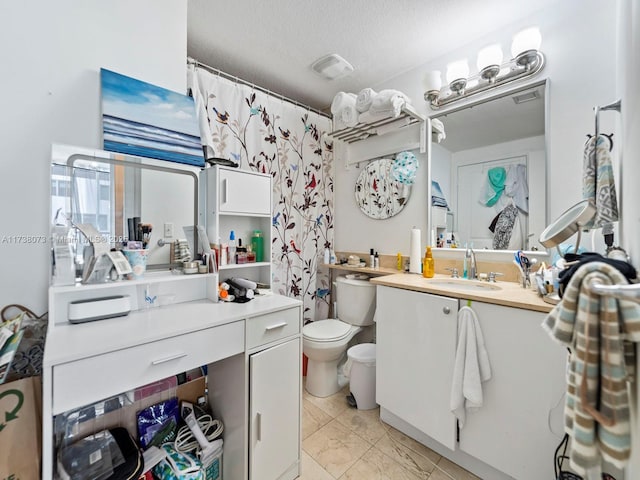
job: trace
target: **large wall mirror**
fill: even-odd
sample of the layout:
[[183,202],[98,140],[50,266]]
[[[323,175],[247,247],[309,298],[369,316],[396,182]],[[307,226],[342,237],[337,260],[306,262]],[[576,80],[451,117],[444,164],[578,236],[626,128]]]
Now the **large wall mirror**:
[[458,246],[473,245],[473,249],[508,250],[544,250],[537,240],[547,223],[546,212],[546,151],[545,132],[548,86],[546,80],[456,108],[451,108],[443,112],[436,112],[430,117],[443,123],[445,135],[438,143],[433,138],[430,153],[431,206],[428,219],[431,243],[441,247],[449,247],[453,239]]
[[[148,241],[147,269],[165,269],[178,264],[172,250],[173,242],[180,239],[191,245],[198,245],[194,226],[198,223],[198,169],[194,167],[103,151],[64,145],[54,145],[52,153],[51,188],[51,217],[54,221],[59,210],[75,224],[91,224],[112,247],[118,247],[123,240],[130,238],[128,219],[139,218],[141,223],[149,225],[153,228]],[[193,238],[188,238],[183,228],[192,227],[189,231]]]

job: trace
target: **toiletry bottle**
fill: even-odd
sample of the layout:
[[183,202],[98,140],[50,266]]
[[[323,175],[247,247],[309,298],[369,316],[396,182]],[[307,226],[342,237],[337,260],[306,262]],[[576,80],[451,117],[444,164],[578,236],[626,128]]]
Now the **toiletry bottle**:
[[396,267],[398,271],[402,271],[403,270],[402,255],[399,251],[397,254],[397,260]]
[[329,248],[325,248],[324,255],[324,264],[327,265],[330,263],[330,252]]
[[333,249],[330,249],[330,263],[332,264],[336,264],[336,258],[335,253]]
[[374,268],[379,268],[379,256],[377,250],[374,255]]
[[246,260],[247,263],[255,263],[257,255],[256,254],[253,250],[252,245],[248,245],[247,247]]
[[236,248],[236,263],[239,264],[243,264],[247,262],[246,247],[242,247],[242,241],[239,237],[238,241],[238,245]]
[[264,258],[264,246],[262,232],[259,230],[254,230],[251,240],[252,249],[255,254],[256,258],[255,262],[262,262]]
[[423,277],[428,278],[432,278],[435,272],[434,267],[434,260],[432,256],[432,251],[430,246],[427,246],[426,249],[425,256],[423,260]]
[[374,268],[375,266],[375,259],[374,250],[372,247],[370,250],[369,268]]
[[470,261],[470,253],[468,249],[468,245],[469,244],[465,243],[465,249],[466,249],[464,258],[463,263],[463,278],[466,279],[468,278],[468,261]]
[[230,233],[228,247],[228,263],[231,264],[236,263],[236,245],[235,234],[234,230],[231,230]]

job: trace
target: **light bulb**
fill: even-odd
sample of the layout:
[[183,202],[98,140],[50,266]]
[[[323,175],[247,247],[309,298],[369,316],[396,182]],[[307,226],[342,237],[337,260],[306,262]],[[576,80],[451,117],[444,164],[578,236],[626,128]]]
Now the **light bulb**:
[[442,87],[441,71],[431,71],[426,73],[424,80],[424,84],[426,92],[438,90]]
[[461,60],[450,63],[447,67],[446,79],[449,84],[455,80],[462,79],[466,79],[469,73],[469,68],[467,60]]
[[477,65],[479,71],[480,71],[489,66],[497,66],[501,65],[503,57],[503,53],[500,44],[494,44],[483,48],[478,52]]
[[539,50],[541,43],[541,33],[537,27],[531,27],[519,32],[514,36],[511,48],[512,57],[515,57],[524,52],[530,50]]

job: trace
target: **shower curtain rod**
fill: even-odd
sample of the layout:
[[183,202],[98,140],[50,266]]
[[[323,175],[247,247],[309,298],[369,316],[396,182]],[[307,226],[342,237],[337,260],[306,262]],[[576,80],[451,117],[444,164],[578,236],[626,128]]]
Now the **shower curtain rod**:
[[222,71],[214,67],[212,67],[190,57],[187,57],[187,65],[191,64],[209,71],[228,80],[248,86],[254,89],[270,95],[304,109],[325,117],[331,119],[331,116],[322,111],[301,103],[295,100],[267,89],[245,80]]

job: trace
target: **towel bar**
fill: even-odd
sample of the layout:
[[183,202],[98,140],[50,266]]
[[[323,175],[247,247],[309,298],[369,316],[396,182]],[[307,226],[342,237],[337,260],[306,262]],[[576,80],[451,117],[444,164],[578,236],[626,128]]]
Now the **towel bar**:
[[600,132],[599,127],[599,115],[601,111],[614,110],[621,113],[621,99],[615,102],[608,105],[602,106],[598,106],[594,107],[595,121],[595,134],[596,142]]
[[640,284],[620,285],[606,285],[600,284],[594,281],[588,287],[591,292],[597,294],[597,295],[613,297],[619,299],[633,301],[640,304]]

